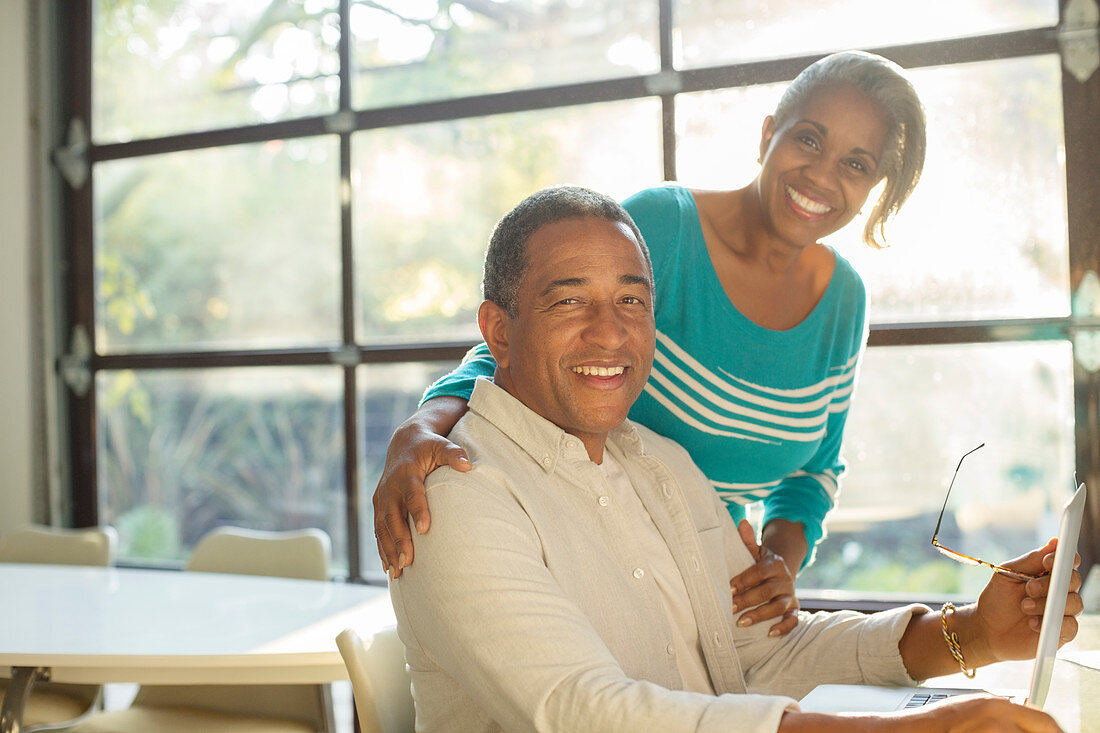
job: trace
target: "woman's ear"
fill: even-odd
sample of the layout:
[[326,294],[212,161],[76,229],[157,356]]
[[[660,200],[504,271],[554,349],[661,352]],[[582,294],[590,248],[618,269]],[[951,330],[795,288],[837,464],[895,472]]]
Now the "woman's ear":
[[508,327],[511,320],[501,306],[491,300],[484,300],[479,308],[478,313],[478,325],[484,340],[498,366],[505,369],[508,365],[508,350],[509,346]]
[[762,128],[758,162],[762,163],[775,133],[775,119],[773,115],[768,115],[763,122]]

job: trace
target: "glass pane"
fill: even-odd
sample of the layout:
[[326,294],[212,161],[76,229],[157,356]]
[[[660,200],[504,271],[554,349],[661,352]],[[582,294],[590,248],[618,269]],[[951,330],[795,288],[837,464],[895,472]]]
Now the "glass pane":
[[318,527],[331,534],[335,573],[346,572],[346,507],[341,369],[331,367],[167,371],[110,371],[97,374],[98,441],[96,446],[101,519],[119,529],[121,560],[170,564],[182,561],[200,536],[222,524],[272,530]]
[[357,133],[353,139],[354,216],[359,314],[358,337],[370,343],[382,340],[479,339],[476,323],[484,252],[493,224],[527,195],[544,186],[559,183],[583,184],[620,198],[660,180],[659,109],[657,100],[640,100],[393,128]]
[[859,243],[863,224],[839,232],[831,243],[861,272],[870,294],[874,322],[1066,316],[1070,315],[1064,133],[1059,57],[1043,56],[913,71],[912,78],[926,106],[929,130],[926,165],[920,183],[894,222],[886,224],[888,250],[875,251]]
[[873,593],[875,597],[918,593],[975,595],[989,578],[986,570],[959,564],[941,555],[929,544],[952,474],[962,454],[984,441],[985,447],[968,457],[951,493],[940,534],[940,541],[950,548],[997,563],[1014,558],[1056,535],[1060,507],[1071,495],[1074,458],[1073,364],[1070,345],[1064,341],[927,347],[885,347],[868,349],[852,408],[843,453],[849,464],[837,508],[827,520],[828,536],[819,548],[817,561],[798,578],[800,589],[832,588]]
[[[910,74],[926,107],[928,120],[928,152],[922,180],[897,218],[886,225],[888,250],[873,250],[861,242],[864,216],[827,239],[861,273],[870,294],[873,322],[1065,316],[1069,313],[1068,257],[1061,80],[1058,57],[1047,56],[915,70]],[[735,188],[747,184],[756,174],[762,120],[772,112],[786,84],[680,95],[677,99],[677,173],[683,184],[698,188]]]
[[440,2],[436,0],[354,0],[351,9],[354,107],[369,108],[656,72],[659,66],[657,2],[629,0],[587,0],[583,2],[555,0],[512,0]]
[[323,137],[237,146],[101,163],[95,169],[96,283],[97,345],[102,352],[274,347],[336,342],[340,335],[339,168],[337,138]]
[[336,0],[190,0],[186,2],[135,2],[131,0],[95,0],[93,7],[93,137],[99,144],[329,113],[337,108],[339,63],[336,47],[340,34]]
[[371,499],[381,474],[390,437],[397,426],[414,412],[426,387],[440,377],[452,370],[457,364],[453,362],[428,362],[361,366],[358,370],[357,382],[360,386],[359,411],[361,461],[359,466],[360,488],[360,509],[361,565],[365,574],[383,573],[374,538],[374,514]]
[[850,48],[880,47],[947,38],[1053,26],[1059,21],[1057,0],[1004,0],[997,2],[961,3],[950,0],[927,0],[894,12],[887,12],[881,0],[751,0],[739,2],[724,0],[674,0],[673,7],[675,48],[674,57],[679,67],[707,66],[796,55],[806,55]]

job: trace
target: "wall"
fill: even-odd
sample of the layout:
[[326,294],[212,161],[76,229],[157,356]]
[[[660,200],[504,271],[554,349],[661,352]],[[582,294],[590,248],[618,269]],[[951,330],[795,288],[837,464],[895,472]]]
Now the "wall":
[[31,244],[32,198],[29,63],[29,3],[25,0],[0,2],[0,75],[0,207],[0,322],[0,533],[32,520],[34,501],[32,488],[35,484],[34,454],[35,450],[34,361],[32,346],[32,283],[36,277]]

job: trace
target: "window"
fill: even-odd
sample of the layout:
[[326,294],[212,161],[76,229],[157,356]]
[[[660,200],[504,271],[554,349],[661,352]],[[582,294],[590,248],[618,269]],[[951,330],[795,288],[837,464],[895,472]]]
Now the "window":
[[[798,581],[805,594],[854,593],[883,598],[972,593],[985,577],[942,561],[927,544],[957,457],[982,441],[988,446],[956,484],[944,526],[955,547],[994,557],[1013,556],[1046,537],[1074,474],[1100,487],[1098,342],[1100,226],[1090,208],[1100,196],[1100,135],[1095,124],[1100,75],[1066,66],[1067,13],[1056,0],[915,4],[902,23],[870,0],[728,3],[711,0],[498,0],[287,0],[166,2],[85,0],[55,7],[63,145],[56,156],[64,177],[66,354],[74,520],[116,524],[124,562],[177,564],[204,531],[225,522],[272,529],[319,525],[332,535],[337,562],[351,577],[379,578],[370,501],[392,429],[412,411],[425,385],[451,367],[475,340],[481,258],[491,225],[524,195],[554,182],[586,184],[620,198],[669,178],[699,188],[743,186],[754,174],[760,127],[787,81],[818,56],[849,46],[878,51],[908,68],[929,112],[929,154],[922,183],[888,232],[890,249],[871,251],[859,242],[859,222],[829,240],[860,271],[870,291],[872,331],[845,442],[850,469],[817,561]],[[1085,540],[1080,549],[1089,564],[1100,550]],[[993,502],[1012,511],[982,513]]]

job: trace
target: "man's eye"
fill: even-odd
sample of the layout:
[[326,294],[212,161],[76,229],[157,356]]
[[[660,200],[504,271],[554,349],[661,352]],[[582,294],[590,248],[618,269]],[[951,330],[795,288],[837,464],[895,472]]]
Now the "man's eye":
[[641,305],[646,302],[641,298],[636,296],[625,296],[622,300],[623,303]]

